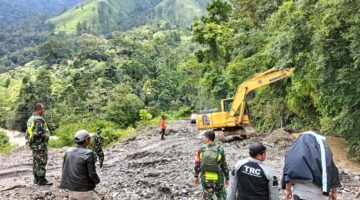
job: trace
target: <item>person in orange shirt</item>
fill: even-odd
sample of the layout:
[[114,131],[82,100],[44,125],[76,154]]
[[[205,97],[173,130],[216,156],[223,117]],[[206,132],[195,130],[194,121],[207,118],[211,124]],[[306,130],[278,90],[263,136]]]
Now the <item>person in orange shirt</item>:
[[161,140],[164,140],[165,139],[164,135],[165,135],[166,124],[165,120],[165,116],[162,115],[161,117],[160,124],[161,132],[162,136],[161,134]]

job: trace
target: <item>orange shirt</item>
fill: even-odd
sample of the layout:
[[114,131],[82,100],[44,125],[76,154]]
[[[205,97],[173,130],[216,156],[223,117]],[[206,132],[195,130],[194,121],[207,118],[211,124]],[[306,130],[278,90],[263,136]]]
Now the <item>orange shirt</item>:
[[166,124],[164,119],[161,119],[160,123],[160,127],[163,129],[167,128],[166,127]]

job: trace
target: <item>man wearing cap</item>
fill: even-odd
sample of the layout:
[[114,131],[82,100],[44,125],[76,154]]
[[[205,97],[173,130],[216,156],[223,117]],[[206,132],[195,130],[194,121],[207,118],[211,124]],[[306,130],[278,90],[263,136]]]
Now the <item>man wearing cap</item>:
[[93,152],[86,148],[90,145],[91,139],[89,132],[85,130],[81,130],[75,133],[75,138],[77,145],[77,147],[70,150],[65,154],[62,169],[62,175],[61,179],[60,188],[69,190],[69,199],[74,200],[98,200],[99,198],[94,190],[96,186],[100,181],[100,180],[96,172],[95,161],[95,157]]
[[266,157],[266,147],[262,143],[256,142],[250,145],[249,150],[250,157],[242,160],[238,161],[234,169],[231,173],[230,183],[227,198],[227,200],[246,200],[250,199],[263,200],[278,200],[279,198],[278,181],[272,169],[262,163]]

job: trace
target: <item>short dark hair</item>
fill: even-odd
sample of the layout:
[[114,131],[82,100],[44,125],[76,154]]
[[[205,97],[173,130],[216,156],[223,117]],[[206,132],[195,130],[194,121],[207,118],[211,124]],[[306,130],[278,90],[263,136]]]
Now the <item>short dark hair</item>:
[[44,105],[41,103],[38,103],[34,104],[34,108],[33,106],[34,111],[38,111],[39,109],[44,108]]
[[257,155],[262,154],[266,151],[267,147],[266,149],[266,146],[262,145],[264,144],[260,142],[256,142],[252,143],[249,147],[249,154],[252,158],[256,158]]
[[261,151],[263,152],[249,152],[250,157],[255,158],[256,158],[257,155],[265,153],[265,151]]
[[84,144],[86,140],[80,142],[76,142],[77,145],[83,145]]
[[205,132],[205,137],[212,141],[216,140],[215,139],[215,132],[213,130],[209,130]]

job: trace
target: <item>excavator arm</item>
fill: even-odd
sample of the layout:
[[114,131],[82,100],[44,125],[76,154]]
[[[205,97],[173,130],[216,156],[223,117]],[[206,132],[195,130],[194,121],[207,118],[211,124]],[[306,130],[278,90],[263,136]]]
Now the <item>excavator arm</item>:
[[258,88],[272,83],[287,77],[291,75],[295,69],[296,68],[279,69],[281,70],[275,69],[274,68],[261,73],[257,74],[251,78],[240,84],[237,89],[232,105],[232,106],[229,112],[229,116],[234,116],[238,109],[240,109],[240,113],[239,120],[241,121],[244,115],[245,111],[246,103],[245,98],[248,93]]

